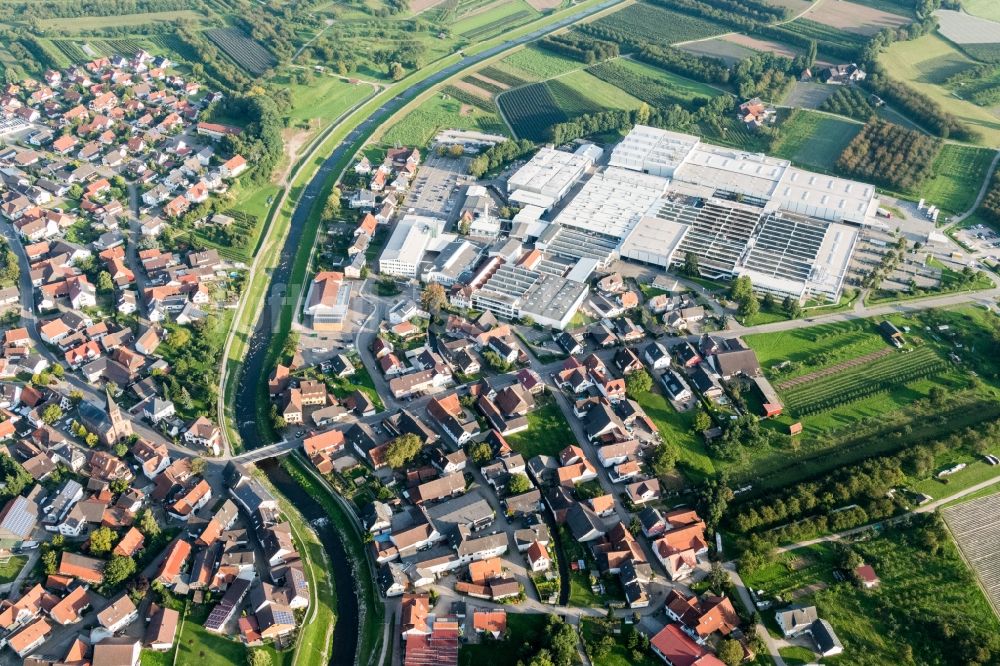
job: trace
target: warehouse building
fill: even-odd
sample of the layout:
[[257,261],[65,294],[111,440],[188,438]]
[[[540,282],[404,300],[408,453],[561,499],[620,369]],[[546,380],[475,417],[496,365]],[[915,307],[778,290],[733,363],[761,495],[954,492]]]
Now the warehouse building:
[[547,147],[543,147],[523,166],[510,176],[507,183],[508,198],[510,202],[520,206],[532,205],[548,210],[561,201],[582,178],[588,170],[602,154],[602,150],[591,144],[585,144],[572,153]]

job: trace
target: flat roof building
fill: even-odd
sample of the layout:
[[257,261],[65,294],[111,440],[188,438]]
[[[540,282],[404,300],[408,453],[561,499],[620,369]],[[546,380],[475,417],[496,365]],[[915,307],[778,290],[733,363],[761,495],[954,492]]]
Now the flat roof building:
[[400,277],[414,278],[418,276],[420,264],[424,253],[429,250],[439,250],[456,237],[452,234],[443,234],[444,221],[431,217],[415,215],[406,215],[398,222],[379,259],[379,272]]
[[[579,150],[573,153],[557,150],[550,147],[543,147],[523,166],[510,176],[507,183],[507,191],[511,196],[521,192],[534,194],[545,199],[537,198],[533,201],[524,200],[524,203],[532,203],[546,209],[559,202],[583,176],[588,168],[593,165],[595,159],[593,151]],[[524,196],[515,199],[520,202]],[[546,205],[541,205],[546,201],[551,202]]]

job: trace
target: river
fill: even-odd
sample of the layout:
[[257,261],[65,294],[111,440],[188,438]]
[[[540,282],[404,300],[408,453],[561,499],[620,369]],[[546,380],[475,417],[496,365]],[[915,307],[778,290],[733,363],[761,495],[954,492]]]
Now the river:
[[[295,256],[303,240],[304,229],[313,206],[325,204],[319,200],[325,184],[331,179],[338,164],[359,149],[367,136],[400,108],[426,90],[457,73],[517,45],[526,43],[621,2],[621,0],[607,0],[597,5],[574,13],[560,20],[515,39],[506,41],[477,54],[468,56],[415,84],[383,103],[346,135],[323,162],[305,188],[293,213],[288,234],[269,282],[264,307],[259,315],[243,360],[236,390],[234,410],[238,431],[245,450],[254,449],[266,443],[258,428],[256,402],[266,397],[262,389],[270,369],[265,366],[281,307],[287,294],[294,297],[299,293],[298,285],[288,285]],[[355,663],[360,632],[356,594],[344,593],[354,588],[353,577],[340,535],[328,526],[316,529],[331,561],[337,590],[337,616],[331,665],[342,666]],[[277,488],[290,499],[308,520],[327,516],[322,507],[306,493],[272,460],[257,463]]]

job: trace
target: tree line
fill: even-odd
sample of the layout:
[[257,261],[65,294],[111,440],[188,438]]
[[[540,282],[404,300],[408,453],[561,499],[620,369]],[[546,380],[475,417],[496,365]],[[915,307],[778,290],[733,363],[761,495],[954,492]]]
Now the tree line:
[[855,86],[841,86],[834,94],[826,99],[820,106],[820,110],[853,118],[864,121],[871,119],[875,114],[875,108],[870,104],[868,96],[859,88]]
[[752,29],[759,23],[771,23],[788,17],[788,10],[759,0],[651,0],[651,3],[673,10],[725,24],[740,29]]
[[491,146],[471,160],[469,168],[470,174],[477,178],[488,172],[496,169],[534,150],[535,146],[530,140],[523,139],[519,140],[509,140]]
[[266,183],[283,155],[283,143],[281,135],[284,123],[277,101],[286,98],[272,96],[262,89],[258,89],[246,94],[226,97],[209,107],[206,114],[208,118],[220,117],[241,119],[245,131],[237,135],[227,134],[219,141],[224,154],[241,154],[252,167],[247,177],[252,184]]
[[722,59],[706,56],[699,56],[674,47],[661,47],[650,45],[646,45],[633,55],[635,59],[665,70],[673,72],[705,83],[726,84],[730,79],[730,70]]
[[911,130],[880,120],[875,120],[866,124],[861,132],[853,138],[837,161],[837,169],[864,180],[901,191],[913,191],[932,173],[932,164],[942,145],[941,141],[917,131]]
[[607,41],[584,35],[571,33],[549,36],[544,38],[539,42],[539,46],[544,49],[570,58],[590,64],[617,57],[620,55],[619,45],[615,42]]

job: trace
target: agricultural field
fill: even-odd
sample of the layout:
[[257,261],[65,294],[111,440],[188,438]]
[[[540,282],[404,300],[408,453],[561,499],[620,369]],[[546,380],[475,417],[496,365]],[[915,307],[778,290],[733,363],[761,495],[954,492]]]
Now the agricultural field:
[[220,28],[205,31],[205,35],[241,67],[252,74],[260,75],[275,65],[277,61],[275,57],[258,42],[236,28]]
[[995,608],[1000,608],[1000,578],[997,567],[1000,562],[1000,494],[992,494],[981,498],[956,505],[943,510],[942,514],[949,528],[965,558],[975,572],[990,601]]
[[931,33],[912,41],[895,43],[879,57],[879,62],[896,78],[901,80],[938,103],[961,121],[968,124],[982,136],[978,144],[993,148],[1000,148],[1000,126],[995,115],[989,110],[957,98],[941,84],[950,76],[973,65],[972,61],[941,37]]
[[581,69],[546,82],[557,104],[570,119],[580,115],[615,109],[630,110],[639,108],[643,102]]
[[664,45],[710,37],[728,32],[728,28],[704,19],[639,2],[597,20],[593,24],[619,31],[628,39],[637,40]]
[[[850,32],[843,29],[805,18],[801,18],[782,25],[781,28],[810,39],[816,40],[822,52],[824,43],[852,47],[860,49],[868,39],[864,35]],[[821,3],[820,8],[827,3]]]
[[957,144],[945,144],[932,166],[933,175],[918,191],[910,194],[915,198],[923,198],[941,208],[945,215],[954,215],[964,212],[973,206],[982,185],[989,175],[988,171],[994,155],[994,151]]
[[969,14],[995,21],[1000,22],[1000,5],[993,0],[963,0],[962,5],[962,9]]
[[437,132],[444,128],[478,130],[489,133],[500,134],[508,134],[502,119],[498,116],[446,95],[439,93],[425,101],[387,130],[382,137],[382,143],[389,145],[399,145],[426,146]]
[[544,141],[549,137],[548,130],[554,124],[564,122],[569,119],[558,104],[546,83],[535,83],[508,91],[498,96],[497,103],[504,117],[517,138],[526,138],[535,141]]
[[723,37],[684,44],[679,47],[690,53],[697,55],[722,59],[729,67],[741,60],[754,55],[756,51],[750,48],[732,42]]
[[[172,23],[181,20],[203,23],[207,21],[209,17],[198,11],[190,10],[169,11],[127,14],[116,14],[113,18],[113,25],[118,26],[137,26],[158,23]],[[112,20],[105,16],[83,16],[67,18],[54,18],[41,20],[37,23],[46,30],[52,30],[72,32],[76,33],[102,29],[108,26]]]
[[836,92],[836,86],[831,86],[820,83],[797,81],[781,103],[785,106],[804,109],[819,109],[824,102]]
[[[851,0],[855,4],[874,8],[884,12],[896,14],[910,18],[914,17],[913,4],[905,0]],[[963,8],[968,2],[968,0],[963,0]]]
[[700,133],[705,141],[750,152],[768,152],[770,147],[770,141],[751,129],[733,115],[727,114],[724,118],[720,118],[717,126],[712,124],[704,123],[696,134]]
[[777,156],[785,158],[799,164],[826,172],[832,171],[838,158],[850,142],[863,127],[860,123],[806,110],[800,110],[780,126],[781,137],[774,151]]
[[[511,85],[519,85],[516,81],[524,82],[539,81],[551,78],[581,68],[581,63],[563,56],[546,51],[530,45],[516,51],[502,60],[491,68],[486,68],[482,71],[491,77]],[[511,77],[506,79],[500,77],[504,76]]]
[[721,91],[710,86],[631,59],[620,58],[595,65],[587,69],[587,72],[611,84],[636,98],[656,107],[665,107],[675,104],[690,108],[695,100],[702,100],[719,95]]
[[792,59],[793,59],[802,53],[793,46],[769,39],[764,39],[740,33],[734,33],[718,38],[720,39],[746,48],[758,52],[766,52]]
[[330,121],[336,119],[349,108],[372,93],[372,87],[364,84],[352,84],[333,76],[323,76],[316,79],[311,85],[291,85],[293,107],[288,115],[291,123],[306,121]]
[[886,11],[862,4],[857,4],[844,0],[839,0],[835,2],[828,2],[816,3],[813,8],[804,14],[803,18],[840,30],[863,35],[872,35],[885,28],[895,28],[910,23],[911,19],[897,13]]
[[499,3],[494,3],[489,9],[460,20],[450,26],[451,31],[466,39],[476,41],[488,38],[537,18],[539,13],[522,0],[513,0]]
[[[917,516],[911,523],[897,526],[850,545],[865,562],[872,565],[882,582],[875,592],[865,590],[848,581],[836,582],[832,576],[836,561],[834,554],[810,548],[782,555],[759,571],[743,574],[746,582],[770,593],[789,580],[805,593],[795,599],[795,605],[816,605],[819,616],[831,623],[846,650],[841,657],[823,659],[822,663],[841,663],[856,666],[914,663],[928,664],[967,663],[958,653],[965,644],[957,634],[948,640],[940,631],[941,626],[972,627],[984,637],[997,634],[1000,624],[945,531],[938,524],[938,517]],[[774,631],[773,612],[766,612],[763,619]],[[973,638],[971,645],[981,645],[981,641]],[[784,575],[796,567],[801,567],[798,571]],[[907,655],[920,655],[915,660]]]
[[1000,22],[980,18],[963,12],[948,10],[940,10],[935,13],[939,23],[938,32],[947,39],[959,45],[996,43],[1000,41]]

